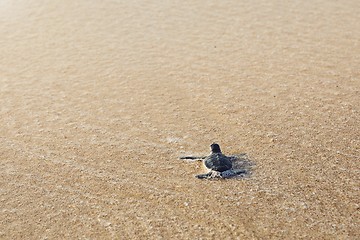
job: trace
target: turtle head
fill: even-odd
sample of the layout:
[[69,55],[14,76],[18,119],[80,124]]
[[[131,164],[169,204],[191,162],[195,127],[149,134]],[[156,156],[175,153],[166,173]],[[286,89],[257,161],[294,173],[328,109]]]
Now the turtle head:
[[217,143],[213,143],[212,145],[211,143],[211,149],[212,153],[221,153],[220,147]]

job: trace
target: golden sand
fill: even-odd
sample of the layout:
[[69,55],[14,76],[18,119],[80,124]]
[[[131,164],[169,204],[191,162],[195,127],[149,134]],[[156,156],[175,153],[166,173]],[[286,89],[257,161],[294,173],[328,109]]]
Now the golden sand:
[[[360,0],[278,1],[274,0],[236,1],[217,0],[211,1],[76,1],[0,0],[0,239],[270,239],[359,239],[360,170]],[[200,163],[189,163],[177,159],[182,155],[203,155],[209,152],[209,145],[216,140],[226,154],[246,153],[256,165],[250,178],[209,181],[195,179],[194,175],[205,172]]]

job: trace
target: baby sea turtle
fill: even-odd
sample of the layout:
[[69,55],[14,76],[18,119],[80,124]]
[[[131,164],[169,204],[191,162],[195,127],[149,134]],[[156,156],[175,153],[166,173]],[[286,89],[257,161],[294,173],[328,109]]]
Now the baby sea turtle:
[[226,178],[242,174],[242,173],[246,173],[246,170],[242,169],[233,169],[233,165],[232,161],[234,160],[234,156],[229,157],[223,154],[221,151],[219,144],[215,143],[214,143],[210,145],[211,149],[211,153],[209,156],[203,157],[182,157],[179,159],[184,159],[203,160],[204,166],[210,170],[209,173],[196,175],[196,177],[200,179],[207,178]]

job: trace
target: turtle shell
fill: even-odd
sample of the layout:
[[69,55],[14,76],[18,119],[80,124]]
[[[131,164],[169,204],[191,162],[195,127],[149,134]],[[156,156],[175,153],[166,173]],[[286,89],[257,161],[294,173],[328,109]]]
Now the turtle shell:
[[229,157],[228,157],[221,153],[213,153],[207,157],[204,161],[205,166],[209,169],[220,172],[226,171],[232,168],[232,163]]

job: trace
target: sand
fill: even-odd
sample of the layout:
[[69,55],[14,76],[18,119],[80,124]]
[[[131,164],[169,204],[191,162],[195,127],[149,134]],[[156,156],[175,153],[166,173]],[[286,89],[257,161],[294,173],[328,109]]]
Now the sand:
[[[359,164],[360,156],[360,2],[355,0],[278,1],[274,0],[236,1],[215,0],[211,1],[76,1],[0,0],[0,9],[0,239],[360,239],[359,193],[360,183]],[[218,142],[226,155],[245,153],[255,163],[250,178],[200,181],[193,176],[206,171],[199,162],[179,161],[178,156],[208,154],[212,142]]]

